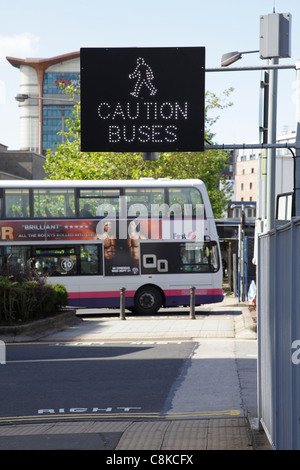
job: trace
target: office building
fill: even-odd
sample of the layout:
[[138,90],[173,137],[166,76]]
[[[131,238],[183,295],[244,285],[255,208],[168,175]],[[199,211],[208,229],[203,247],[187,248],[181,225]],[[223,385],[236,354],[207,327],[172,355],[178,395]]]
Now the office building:
[[73,116],[72,112],[74,104],[61,88],[59,84],[72,84],[76,86],[80,86],[79,72],[80,72],[80,51],[45,59],[20,59],[11,57],[7,57],[9,63],[20,70],[20,88],[16,98],[19,102],[20,110],[20,150],[30,151],[45,155],[48,149],[55,149],[56,145],[61,143],[62,137],[57,134],[60,131],[65,129],[65,120]]

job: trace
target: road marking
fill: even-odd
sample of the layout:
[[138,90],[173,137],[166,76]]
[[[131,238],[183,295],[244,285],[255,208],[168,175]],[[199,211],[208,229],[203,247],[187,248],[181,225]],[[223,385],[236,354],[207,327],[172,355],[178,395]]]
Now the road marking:
[[214,411],[205,411],[183,412],[166,413],[162,414],[158,412],[151,412],[145,413],[137,412],[127,413],[129,412],[117,413],[107,413],[103,414],[89,413],[73,413],[41,415],[40,416],[36,415],[9,417],[0,417],[0,424],[8,424],[30,422],[56,421],[67,420],[75,421],[84,420],[97,420],[120,419],[125,420],[138,419],[160,419],[164,420],[181,419],[185,419],[189,418],[191,419],[215,416],[227,416],[236,417],[241,415],[241,410],[216,410]]
[[[57,343],[49,344],[49,346],[70,346],[74,347],[95,346],[100,346],[108,344],[116,344],[109,341],[105,342],[92,342],[94,343],[86,342],[71,342]],[[182,341],[175,341],[169,340],[171,341],[126,341],[126,343],[135,345],[162,344],[182,344]]]

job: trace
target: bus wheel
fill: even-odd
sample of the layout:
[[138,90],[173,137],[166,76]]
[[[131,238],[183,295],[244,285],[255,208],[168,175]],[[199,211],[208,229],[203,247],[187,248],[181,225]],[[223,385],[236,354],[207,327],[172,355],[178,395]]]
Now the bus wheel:
[[160,291],[156,288],[152,286],[146,286],[139,289],[136,293],[134,301],[134,312],[137,314],[156,314],[160,308],[162,304],[162,297]]

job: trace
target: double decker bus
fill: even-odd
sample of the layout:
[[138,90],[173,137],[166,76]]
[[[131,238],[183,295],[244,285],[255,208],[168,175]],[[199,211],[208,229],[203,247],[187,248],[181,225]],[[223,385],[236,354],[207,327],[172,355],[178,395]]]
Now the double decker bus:
[[22,269],[29,265],[40,275],[49,276],[48,282],[65,284],[68,293],[70,306],[81,308],[118,308],[120,304],[120,289],[125,287],[125,308],[140,314],[154,314],[162,307],[190,305],[190,287],[195,287],[195,306],[223,301],[221,259],[217,231],[205,184],[200,180],[176,180],[144,178],[139,180],[76,181],[48,180],[37,181],[21,180],[4,180],[0,182],[0,269],[12,263]]

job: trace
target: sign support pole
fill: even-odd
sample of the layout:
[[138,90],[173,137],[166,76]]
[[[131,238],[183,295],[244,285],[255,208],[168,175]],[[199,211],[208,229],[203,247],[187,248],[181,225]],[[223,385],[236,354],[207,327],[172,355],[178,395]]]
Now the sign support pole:
[[154,161],[158,160],[158,153],[156,152],[144,152],[143,155],[143,160],[145,161],[147,160]]

